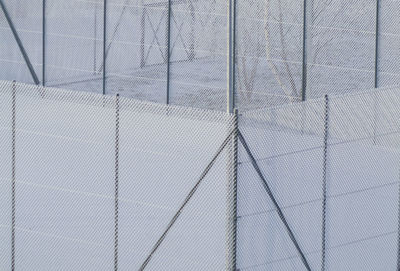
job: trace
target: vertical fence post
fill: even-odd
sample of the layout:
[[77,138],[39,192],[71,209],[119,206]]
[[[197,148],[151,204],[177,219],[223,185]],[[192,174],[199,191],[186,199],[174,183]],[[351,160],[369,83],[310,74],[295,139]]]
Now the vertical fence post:
[[375,75],[374,82],[374,87],[377,88],[378,88],[379,84],[378,79],[378,74],[379,48],[379,29],[380,11],[380,0],[376,0],[376,19],[375,46],[375,72],[374,77]]
[[102,81],[103,85],[102,89],[103,91],[103,95],[107,94],[106,93],[106,52],[106,46],[107,30],[106,25],[107,27],[107,0],[104,0],[103,5],[104,5],[103,10],[103,79],[102,77],[103,83]]
[[94,4],[94,39],[93,50],[94,48],[93,57],[94,55],[93,64],[93,74],[96,75],[97,71],[97,28],[98,6],[97,2],[95,3]]
[[326,267],[326,218],[327,196],[327,168],[328,150],[329,128],[329,99],[328,95],[325,95],[325,101],[324,124],[324,134],[323,157],[323,171],[322,190],[323,194],[322,199],[322,239],[321,237],[322,242],[321,247],[322,245],[321,266],[321,270],[324,271]]
[[227,206],[227,248],[227,257],[226,270],[236,271],[237,232],[237,178],[238,156],[238,118],[239,116],[237,108],[234,111],[234,117],[232,138],[228,156],[228,191],[227,195],[228,199]]
[[400,169],[399,167],[398,184],[398,219],[397,240],[397,269],[395,270],[400,270]]
[[45,86],[46,82],[46,0],[42,0],[42,85]]
[[[375,70],[374,77],[374,87],[377,88],[379,87],[378,69],[379,61],[379,30],[380,10],[380,0],[376,0],[376,17],[375,48],[375,61],[374,66]],[[374,109],[373,115],[374,113],[373,128],[373,143],[375,146],[376,142],[377,127],[378,111],[377,113],[378,107],[378,105],[377,96],[375,92],[374,97]]]
[[143,68],[145,65],[145,43],[146,25],[146,8],[144,5],[143,0],[141,2],[142,9],[141,18],[141,32],[140,51],[140,59],[141,57],[140,64],[140,68]]
[[120,107],[119,94],[116,94],[115,107],[115,184],[114,207],[114,262],[114,270],[117,271],[118,269],[118,244],[119,238],[118,240],[119,230],[119,189],[119,141],[120,119]]
[[11,270],[14,271],[15,269],[15,232],[16,210],[16,201],[15,203],[16,197],[15,187],[16,177],[16,83],[14,80],[12,83],[12,146],[11,169]]
[[173,0],[168,0],[167,23],[167,80],[166,99],[166,104],[168,105],[170,102],[170,59],[171,51],[170,53],[171,34],[171,1]]
[[307,0],[304,0],[303,9],[303,45],[302,66],[302,82],[301,97],[302,101],[306,101],[307,78],[307,55],[308,57],[307,51],[308,47],[307,45],[308,41],[307,32],[308,23],[307,25],[308,19],[308,9]]
[[193,1],[189,1],[190,7],[189,5],[191,20],[191,25],[189,51],[189,61],[193,61],[195,57],[195,37],[196,33],[195,24],[195,11],[193,3]]
[[236,73],[235,69],[236,69],[235,65],[236,57],[236,16],[236,0],[229,0],[228,7],[228,64],[227,101],[227,113],[234,113],[235,103],[235,77]]

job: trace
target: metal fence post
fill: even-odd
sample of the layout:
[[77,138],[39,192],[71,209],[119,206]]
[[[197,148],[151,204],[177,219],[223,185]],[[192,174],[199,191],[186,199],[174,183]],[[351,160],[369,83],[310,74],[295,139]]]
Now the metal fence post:
[[228,59],[228,80],[227,85],[228,83],[227,90],[227,113],[234,113],[235,103],[235,81],[236,69],[235,65],[236,57],[236,36],[235,38],[236,32],[236,0],[228,0]]
[[189,51],[189,56],[188,60],[191,61],[193,61],[195,57],[195,37],[196,33],[195,26],[195,11],[193,3],[193,1],[189,1],[189,7],[191,19],[191,25]]
[[302,81],[301,98],[303,102],[304,100],[305,102],[307,93],[306,94],[307,88],[307,61],[308,51],[307,53],[308,47],[308,35],[307,31],[308,23],[308,12],[309,6],[308,8],[307,0],[304,0],[303,9],[303,44],[302,67]]
[[322,201],[322,245],[321,266],[321,270],[324,271],[326,267],[326,219],[327,197],[327,168],[328,150],[329,128],[329,99],[328,95],[325,95],[325,101],[324,124],[324,134],[323,157],[323,171],[322,190],[323,194]]
[[237,179],[238,157],[238,118],[239,116],[237,108],[234,111],[234,124],[232,138],[231,148],[229,149],[228,160],[228,178],[227,209],[227,257],[226,268],[227,270],[236,271],[236,262],[237,240]]
[[16,83],[14,80],[12,83],[12,146],[11,169],[11,270],[14,271],[15,269],[15,233],[16,211],[16,202],[15,204],[16,196],[15,188],[16,176]]
[[97,31],[98,11],[98,4],[96,3],[94,3],[94,27],[93,32],[94,30],[93,36],[94,34],[94,39],[93,50],[94,48],[93,57],[94,55],[93,64],[93,74],[96,75],[97,71],[97,34],[98,36]]
[[119,94],[116,94],[115,107],[115,184],[114,207],[114,223],[115,221],[114,230],[114,270],[117,271],[118,269],[118,244],[119,238],[118,240],[119,234],[119,193],[119,141],[120,119],[120,107]]
[[107,29],[106,27],[107,25],[107,0],[104,0],[103,5],[104,5],[103,10],[103,79],[103,95],[107,94],[106,93],[106,53],[107,55],[106,48]]
[[375,70],[374,87],[377,88],[378,88],[379,84],[378,79],[378,74],[379,48],[379,29],[380,11],[380,0],[376,0],[376,22],[375,45]]
[[42,0],[42,85],[45,86],[46,82],[46,0]]
[[398,185],[398,219],[397,240],[397,270],[400,270],[400,169],[399,167]]
[[[380,10],[380,0],[376,0],[376,17],[375,48],[375,61],[374,66],[375,70],[374,77],[374,87],[377,88],[379,87],[378,69],[379,61],[379,30]],[[374,113],[373,128],[373,143],[375,146],[376,142],[377,126],[378,116],[377,109],[378,111],[377,97],[375,92],[374,99],[374,109],[373,115]]]
[[141,20],[141,31],[140,50],[140,68],[143,68],[145,65],[145,46],[146,22],[146,8],[142,0],[141,3],[142,7]]
[[168,0],[168,4],[167,19],[168,20],[167,25],[167,80],[166,99],[166,104],[169,104],[170,102],[170,58],[171,52],[170,52],[171,32],[171,0]]

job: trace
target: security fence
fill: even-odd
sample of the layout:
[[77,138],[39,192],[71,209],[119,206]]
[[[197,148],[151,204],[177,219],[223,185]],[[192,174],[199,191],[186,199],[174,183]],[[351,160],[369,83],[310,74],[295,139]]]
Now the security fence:
[[66,270],[351,270],[397,270],[399,261],[400,143],[400,92],[398,88],[381,89],[343,96],[328,96],[310,101],[268,109],[229,114],[221,112],[148,103],[121,97],[63,90],[4,81],[0,81],[0,181],[2,185],[0,201],[0,270],[17,270],[59,269]]
[[0,185],[0,270],[145,270],[157,270],[224,269],[231,253],[232,239],[227,219],[231,213],[231,201],[228,187],[233,175],[231,171],[232,136],[234,132],[234,118],[225,113],[175,107],[139,102],[125,98],[78,92],[73,92],[7,82],[0,82]]
[[221,110],[237,108],[244,111],[300,101],[310,98],[319,98],[326,94],[341,94],[358,90],[397,85],[400,81],[400,39],[399,2],[391,0],[305,0],[301,1],[285,0],[116,0],[42,0],[22,1],[0,0],[0,32],[2,39],[0,43],[0,79],[14,80],[51,86],[109,94],[117,93],[138,99],[163,103]]
[[239,120],[239,133],[238,204],[238,269],[243,270],[399,270],[399,225],[400,115],[400,88],[388,88],[349,95],[328,97],[294,105],[243,113]]

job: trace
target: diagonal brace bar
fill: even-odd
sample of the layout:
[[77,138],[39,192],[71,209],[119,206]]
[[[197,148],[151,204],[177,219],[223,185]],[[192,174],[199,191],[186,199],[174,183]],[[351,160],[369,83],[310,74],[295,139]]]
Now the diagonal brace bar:
[[151,251],[139,269],[140,271],[144,270],[159,247],[165,238],[169,231],[177,220],[181,214],[184,208],[193,196],[197,190],[199,186],[204,179],[215,163],[217,159],[224,149],[230,141],[235,130],[234,128],[228,135],[222,144],[218,149],[214,156],[202,173],[199,179],[191,190],[188,194],[178,210],[172,219],[169,223],[166,229],[153,247]]
[[0,6],[10,27],[11,30],[20,50],[23,57],[30,72],[32,77],[35,84],[39,86],[40,82],[35,72],[31,62],[27,54],[20,38],[19,37],[15,27],[3,2],[3,0],[0,0]]
[[291,240],[295,246],[298,253],[299,254],[304,265],[308,271],[311,271],[311,269],[304,254],[299,245],[295,237],[293,232],[290,227],[282,211],[265,178],[254,157],[248,145],[240,131],[238,133],[239,139],[241,142],[251,160],[251,162],[258,175],[262,181],[265,189],[268,195],[272,201],[276,209],[278,214],[286,229],[288,233]]

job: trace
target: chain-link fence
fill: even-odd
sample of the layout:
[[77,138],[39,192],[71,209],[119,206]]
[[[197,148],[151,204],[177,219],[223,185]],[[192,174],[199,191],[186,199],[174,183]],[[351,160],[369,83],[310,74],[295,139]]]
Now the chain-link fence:
[[3,139],[0,143],[0,180],[2,184],[0,206],[3,211],[0,215],[0,268],[6,270],[46,269],[83,270],[226,270],[397,270],[399,261],[400,157],[400,92],[398,88],[387,88],[341,96],[331,96],[292,105],[233,114],[141,102],[120,97],[69,91],[0,81],[0,132]]
[[232,138],[234,134],[234,117],[224,113],[182,108],[139,102],[121,97],[59,90],[9,82],[0,82],[0,137],[0,179],[2,186],[0,193],[0,270],[139,270],[184,270],[225,269],[233,240],[230,233],[234,232],[226,221],[231,214],[232,194],[229,189],[232,178]]
[[94,92],[111,94],[117,92],[124,96],[156,102],[221,110],[236,107],[242,111],[321,97],[325,94],[341,94],[369,88],[398,85],[400,81],[400,70],[399,37],[400,22],[396,13],[399,8],[399,2],[390,0],[307,0],[301,1],[275,0],[229,0],[223,1],[205,0],[51,0],[19,1],[1,0],[0,25],[2,40],[0,44],[0,79],[28,82],[77,90],[84,89]]
[[243,270],[398,270],[399,226],[400,148],[400,99],[399,88],[389,88],[344,96],[328,97],[294,105],[265,110],[246,112],[239,120],[240,135],[238,176],[238,269]]

